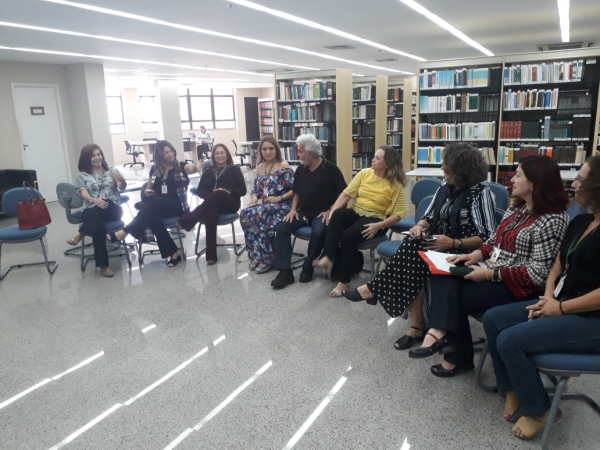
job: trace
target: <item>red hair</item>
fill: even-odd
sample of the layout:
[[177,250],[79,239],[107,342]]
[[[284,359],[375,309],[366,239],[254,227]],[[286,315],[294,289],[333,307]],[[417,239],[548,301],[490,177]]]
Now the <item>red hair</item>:
[[[533,185],[532,197],[534,206],[532,212],[539,215],[550,214],[558,214],[566,211],[569,201],[560,173],[560,169],[556,162],[550,157],[543,155],[529,155],[520,160],[520,166],[526,177]],[[521,199],[517,199],[514,205],[519,206],[525,205],[525,201]]]

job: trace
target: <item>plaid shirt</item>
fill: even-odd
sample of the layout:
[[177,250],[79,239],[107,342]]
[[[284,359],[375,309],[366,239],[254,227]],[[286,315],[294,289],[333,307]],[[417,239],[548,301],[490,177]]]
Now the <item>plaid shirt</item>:
[[[484,262],[488,268],[500,268],[502,280],[518,299],[522,299],[540,291],[544,286],[557,254],[569,223],[569,217],[565,212],[558,214],[547,214],[539,216],[524,211],[524,207],[516,207],[512,206],[506,213],[496,231],[488,241],[480,247],[484,258]],[[502,251],[494,264],[489,263],[489,258],[495,247],[499,247]]]

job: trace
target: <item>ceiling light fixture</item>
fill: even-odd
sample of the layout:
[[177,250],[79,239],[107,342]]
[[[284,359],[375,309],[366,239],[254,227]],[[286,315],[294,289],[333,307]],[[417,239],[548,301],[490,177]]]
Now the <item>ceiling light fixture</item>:
[[253,44],[260,45],[292,51],[348,64],[361,66],[391,72],[411,75],[414,73],[359,62],[332,56],[299,48],[256,39],[248,38],[229,34],[166,21],[124,12],[66,0],[42,0],[47,2],[84,9],[92,11],[160,25],[192,32],[206,34],[224,38],[233,39]]
[[473,40],[441,18],[413,0],[398,0],[401,2],[427,18],[465,42],[488,56],[494,56],[494,54],[490,51]]
[[569,16],[570,6],[570,0],[558,0],[558,7],[560,26],[562,42],[569,42],[570,38],[570,20]]
[[223,72],[268,77],[272,78],[272,75],[256,73],[254,72],[233,70],[180,64],[135,59],[114,57],[101,55],[92,55],[77,53],[28,48],[20,48],[16,47],[0,46],[0,50],[8,50],[32,53],[50,54],[57,55],[78,57],[95,59],[116,61],[165,66],[170,67],[192,69],[206,71]]
[[214,52],[193,49],[184,47],[172,46],[142,41],[118,38],[109,36],[97,35],[79,32],[42,27],[22,24],[9,22],[4,22],[0,21],[0,26],[10,27],[24,29],[83,37],[130,44],[151,47],[161,48],[191,53],[207,55],[232,59],[255,62],[272,65],[284,66],[308,70],[321,70],[317,68],[297,65],[287,64],[271,61],[238,56]]
[[233,3],[266,13],[287,20],[332,34],[365,44],[385,51],[403,56],[423,62],[427,60],[426,59],[383,45],[331,27],[323,25],[313,21],[301,18],[297,16],[280,11],[275,9],[269,8],[247,0],[227,0]]

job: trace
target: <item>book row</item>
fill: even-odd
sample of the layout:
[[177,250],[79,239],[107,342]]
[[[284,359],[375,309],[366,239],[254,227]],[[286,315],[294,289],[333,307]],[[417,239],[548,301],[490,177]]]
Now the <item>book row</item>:
[[335,104],[329,103],[324,104],[298,106],[296,105],[279,105],[278,109],[279,115],[279,120],[288,121],[309,121],[326,122],[335,121],[336,115],[336,109]]
[[394,116],[400,118],[404,117],[403,116],[403,109],[402,105],[390,104],[387,109],[387,115],[390,116]]
[[358,171],[366,168],[370,168],[371,166],[372,155],[367,155],[369,156],[363,155],[353,155],[352,160],[352,169]]
[[376,89],[376,85],[369,85],[365,86],[353,87],[353,100],[360,100],[362,101],[367,100],[371,100],[375,101]]
[[420,109],[420,113],[424,114],[433,113],[462,112],[497,112],[499,109],[499,103],[500,97],[497,95],[480,95],[477,93],[463,93],[441,96],[421,96],[419,100]]
[[352,135],[360,137],[375,137],[375,122],[370,122],[354,121],[352,124]]
[[388,101],[403,102],[403,89],[401,88],[388,88],[388,93],[387,97]]
[[361,118],[364,119],[375,119],[376,109],[376,105],[372,104],[364,105],[357,104],[353,104],[352,111],[352,118],[355,119]]
[[403,134],[401,133],[391,133],[393,134],[388,134],[386,138],[386,145],[389,145],[397,147],[402,147],[402,142]]
[[282,81],[278,83],[277,87],[278,93],[278,99],[281,101],[297,100],[301,101],[318,100],[335,100],[336,86],[335,82],[327,82],[305,83],[297,84]]
[[318,139],[324,141],[335,141],[335,126],[331,124],[330,125],[316,126],[306,126],[302,125],[292,126],[282,126],[281,129],[280,139],[285,140],[296,140],[299,135],[304,134],[313,134]]
[[434,89],[447,89],[467,87],[484,87],[501,86],[501,67],[495,67],[493,68],[466,68],[450,70],[424,70],[419,77],[419,85],[421,90]]
[[262,117],[272,117],[273,110],[271,109],[261,109],[259,110],[261,118]]
[[498,152],[498,163],[504,165],[517,164],[521,158],[530,155],[545,155],[551,157],[560,165],[581,165],[585,163],[586,153],[583,145],[559,146],[554,147],[550,146],[541,146],[530,144],[525,144],[517,146],[500,146]]
[[403,130],[403,126],[402,121],[397,120],[393,119],[388,119],[387,122],[387,126],[386,130],[389,131],[400,132]]
[[369,153],[374,154],[375,150],[375,139],[357,139],[353,141],[353,153]]
[[556,88],[552,90],[538,90],[516,91],[514,92],[510,89],[504,93],[504,110],[515,111],[513,110],[556,109],[561,111],[590,110],[593,106],[593,97],[589,91],[583,91],[561,92]]
[[537,139],[550,141],[559,140],[589,140],[592,121],[591,114],[575,114],[572,120],[553,120],[547,115],[543,120],[531,121],[503,121],[500,132],[500,139]]
[[495,120],[490,122],[474,122],[452,123],[445,123],[433,124],[425,123],[419,124],[419,139],[424,140],[439,140],[456,141],[479,140],[495,140],[496,124]]
[[504,67],[504,85],[526,84],[545,83],[570,82],[578,82],[583,79],[585,68],[585,60],[577,60],[573,61],[532,64],[521,64]]

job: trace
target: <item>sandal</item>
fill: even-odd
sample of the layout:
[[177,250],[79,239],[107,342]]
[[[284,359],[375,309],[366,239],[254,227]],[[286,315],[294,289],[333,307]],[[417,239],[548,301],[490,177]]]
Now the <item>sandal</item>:
[[[546,425],[549,412],[545,412],[543,416],[539,417],[529,417],[523,416],[516,422],[515,426],[519,428],[524,435],[525,436],[520,436],[515,433],[514,428],[515,427],[511,428],[511,433],[516,437],[522,440],[531,440],[543,431]],[[562,412],[559,407],[554,422],[558,421],[562,416]]]
[[394,348],[398,350],[405,350],[411,348],[415,343],[419,342],[423,342],[425,335],[426,330],[418,327],[411,326],[410,328],[420,331],[421,335],[417,337],[409,336],[411,335],[405,335],[399,339],[394,343]]
[[68,245],[75,246],[79,244],[80,241],[81,243],[81,239],[77,240],[73,239],[74,238],[69,238],[66,242]]
[[506,392],[505,400],[506,398],[505,405],[505,410],[514,411],[507,417],[503,416],[505,420],[511,423],[517,422],[522,416],[519,409],[519,403],[518,399],[513,391]]
[[339,298],[343,296],[343,290],[342,290],[335,288],[329,293],[329,296],[332,298]]
[[255,269],[257,274],[263,274],[268,272],[272,270],[273,269],[273,265],[271,264],[261,264]]
[[249,265],[249,269],[252,270],[256,270],[260,263],[258,261],[254,260],[252,260]]
[[101,272],[103,276],[109,278],[114,276],[114,273],[110,267],[105,267],[107,268],[101,269]]
[[[313,267],[318,267],[322,269],[323,270],[323,274],[328,278],[330,278],[333,265],[332,263],[322,263],[320,262],[322,258],[321,259],[315,260],[313,262]],[[342,295],[338,296],[339,297]]]
[[182,255],[180,254],[175,258],[171,257],[167,263],[167,267],[175,267],[178,263],[182,261]]
[[118,243],[119,241],[114,232],[110,232],[112,233],[107,233],[107,240],[112,243]]

